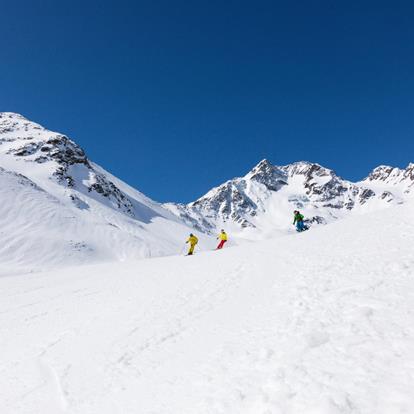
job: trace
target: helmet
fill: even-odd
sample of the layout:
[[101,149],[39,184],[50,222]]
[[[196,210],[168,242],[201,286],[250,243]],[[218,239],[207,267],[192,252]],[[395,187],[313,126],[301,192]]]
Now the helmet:
[[192,235],[194,234],[190,233],[190,237],[194,236]]
[[221,229],[221,232],[224,232],[224,229]]

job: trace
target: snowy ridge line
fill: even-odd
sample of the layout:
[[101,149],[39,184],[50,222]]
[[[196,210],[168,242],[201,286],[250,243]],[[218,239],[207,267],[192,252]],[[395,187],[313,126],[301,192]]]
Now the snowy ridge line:
[[135,259],[179,254],[189,233],[196,231],[200,239],[200,245],[207,250],[214,247],[214,238],[222,227],[230,236],[229,244],[237,245],[244,242],[279,237],[293,232],[291,220],[293,210],[298,209],[305,215],[308,226],[324,225],[351,215],[360,215],[407,202],[414,194],[414,163],[403,169],[380,166],[361,182],[355,183],[342,179],[333,171],[318,164],[303,161],[283,166],[272,165],[269,161],[263,160],[243,177],[235,178],[213,189],[197,200],[186,205],[171,203],[159,204],[112,175],[90,160],[82,148],[64,134],[50,131],[18,114],[0,111],[0,165],[4,171],[20,174],[50,196],[40,196],[38,191],[30,191],[18,180],[12,185],[10,177],[1,174],[0,179],[5,181],[2,192],[4,217],[0,219],[0,224],[4,230],[0,235],[0,274],[5,274],[15,269],[34,270],[92,262]]
[[[18,114],[0,112],[0,164],[2,173],[0,177],[0,193],[2,200],[0,223],[0,275],[23,271],[36,271],[48,268],[113,260],[120,261],[177,254],[189,233],[193,230],[162,206],[132,188],[89,160],[83,149],[63,134],[52,132]],[[201,234],[202,243],[212,248],[214,243]],[[33,183],[32,188],[27,188],[27,182]],[[21,178],[13,179],[13,174],[17,174]]]
[[414,181],[414,164],[410,163],[405,170],[389,167],[378,167],[363,181],[355,183],[342,179],[335,172],[316,163],[302,161],[284,166],[273,165],[267,160],[263,160],[243,177],[232,179],[213,189],[197,200],[186,205],[169,203],[165,206],[189,224],[203,231],[214,233],[221,227],[227,226],[237,237],[251,239],[262,239],[279,232],[286,232],[288,228],[288,219],[294,209],[300,209],[307,218],[308,225],[325,224],[352,214],[362,214],[405,202],[413,197]]

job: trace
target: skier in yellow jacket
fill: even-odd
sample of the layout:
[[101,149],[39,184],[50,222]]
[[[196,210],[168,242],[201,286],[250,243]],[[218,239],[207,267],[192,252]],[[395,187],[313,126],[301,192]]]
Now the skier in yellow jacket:
[[227,242],[228,238],[228,237],[225,231],[222,229],[220,233],[217,238],[218,239],[220,239],[220,242],[216,249],[222,249],[225,243]]
[[190,243],[190,247],[187,255],[193,255],[194,249],[198,242],[198,238],[194,235],[191,233],[186,243]]

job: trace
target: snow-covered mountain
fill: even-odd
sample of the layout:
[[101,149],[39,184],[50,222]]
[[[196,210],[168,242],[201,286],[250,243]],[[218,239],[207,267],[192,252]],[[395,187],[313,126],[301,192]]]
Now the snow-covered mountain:
[[[277,167],[264,160],[245,176],[228,181],[190,205],[159,205],[90,161],[81,148],[65,136],[49,131],[16,114],[0,112],[0,337],[8,339],[0,341],[0,414],[248,414],[293,413],[313,414],[410,413],[414,411],[414,314],[411,307],[414,300],[414,226],[412,222],[414,178],[412,163],[405,170],[379,166],[363,181],[352,184],[320,165],[303,162]],[[195,257],[167,257],[119,263],[125,259],[179,253],[190,228],[182,222],[209,232],[224,224],[231,232],[231,237],[264,238],[279,232],[284,236],[216,251],[203,251],[212,240],[203,237]],[[314,223],[334,222],[301,234],[286,231],[293,208],[300,208]],[[30,270],[43,270],[55,266],[60,268],[32,274]],[[111,259],[113,263],[91,263]]]
[[244,177],[232,179],[213,189],[196,201],[186,205],[169,203],[165,206],[188,223],[205,231],[215,232],[221,227],[230,228],[233,234],[248,238],[261,238],[273,235],[288,228],[293,209],[300,209],[308,219],[308,224],[324,224],[352,213],[361,213],[376,210],[389,205],[401,203],[414,195],[414,164],[410,164],[405,170],[388,167],[378,167],[363,181],[355,183],[342,179],[333,171],[315,163],[299,162],[283,166],[272,165],[269,161],[263,160]]
[[0,191],[1,197],[0,212],[0,254],[2,270],[25,266],[29,268],[89,262],[99,260],[120,260],[180,253],[186,236],[191,230],[169,211],[119,180],[89,160],[84,151],[74,142],[64,135],[50,131],[16,113],[0,113]]
[[400,204],[414,195],[414,164],[410,164],[405,170],[383,166],[376,168],[364,181],[353,183],[342,179],[331,170],[314,163],[299,162],[285,166],[275,166],[265,159],[243,177],[230,180],[209,192],[199,199],[187,205],[170,203],[162,205],[152,200],[115,177],[91,161],[80,147],[65,135],[50,131],[18,114],[5,112],[0,114],[0,194],[2,198],[0,209],[0,260],[3,272],[17,267],[36,268],[105,260],[119,260],[176,254],[183,251],[183,242],[190,231],[198,230],[203,246],[211,248],[213,240],[209,236],[224,226],[231,235],[230,243],[248,239],[263,239],[293,231],[291,224],[292,211],[297,208],[304,212],[309,224],[325,224],[348,215],[374,211],[389,205]]
[[370,188],[377,193],[381,194],[381,198],[390,201],[397,200],[402,201],[414,193],[414,163],[410,163],[407,168],[403,169],[387,166],[380,166],[374,169],[371,174],[360,184]]

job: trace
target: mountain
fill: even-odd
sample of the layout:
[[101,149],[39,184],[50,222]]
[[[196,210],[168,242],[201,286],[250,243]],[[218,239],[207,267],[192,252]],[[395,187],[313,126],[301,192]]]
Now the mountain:
[[293,209],[299,209],[306,215],[308,224],[325,224],[353,213],[362,213],[380,209],[389,205],[401,203],[414,195],[414,164],[410,164],[405,170],[388,167],[378,167],[363,181],[355,183],[342,179],[333,171],[315,163],[299,162],[283,166],[272,165],[268,160],[263,160],[242,178],[235,178],[213,189],[194,202],[187,204],[167,204],[166,207],[187,223],[205,232],[217,232],[220,227],[230,229],[233,235],[244,238],[259,238],[268,237],[286,231],[289,227]]
[[372,190],[380,194],[383,199],[387,199],[388,202],[398,198],[401,201],[414,193],[414,164],[410,163],[407,168],[403,169],[387,166],[380,166],[374,169],[362,183],[362,185],[372,188]]
[[[96,165],[75,142],[12,113],[0,113],[0,336],[7,339],[0,341],[0,414],[195,414],[239,414],[302,413],[310,414],[409,413],[414,411],[414,311],[414,282],[413,163],[405,169],[380,166],[361,182],[351,183],[318,164],[303,162],[277,167],[264,159],[244,177],[230,180],[189,205],[159,205]],[[201,234],[200,253],[188,259],[177,255],[184,248],[183,241],[192,227],[212,233],[223,224],[232,238],[267,238],[215,252],[206,251],[213,241]],[[331,223],[297,235],[289,222],[293,208],[300,208],[313,223]],[[171,254],[176,256],[140,260],[126,260]]]
[[365,180],[355,183],[342,179],[335,172],[316,163],[299,162],[283,166],[272,165],[269,161],[263,160],[243,177],[235,178],[213,189],[197,200],[189,204],[157,203],[115,177],[90,160],[80,146],[63,134],[50,131],[18,114],[3,111],[0,115],[0,194],[2,198],[0,222],[0,272],[7,273],[17,268],[36,269],[106,260],[120,260],[177,254],[184,251],[184,241],[190,232],[196,230],[201,239],[200,249],[213,248],[215,239],[209,237],[223,227],[230,233],[230,244],[249,240],[266,239],[294,231],[291,222],[293,209],[300,209],[305,215],[309,225],[326,224],[353,214],[376,211],[387,206],[403,203],[414,195],[414,163],[403,169],[381,166],[373,170]]
[[18,114],[3,112],[0,116],[0,191],[2,199],[0,221],[0,260],[3,271],[24,267],[29,269],[106,260],[122,260],[180,253],[188,233],[192,230],[169,211],[93,163],[76,143],[63,134],[52,132]]

